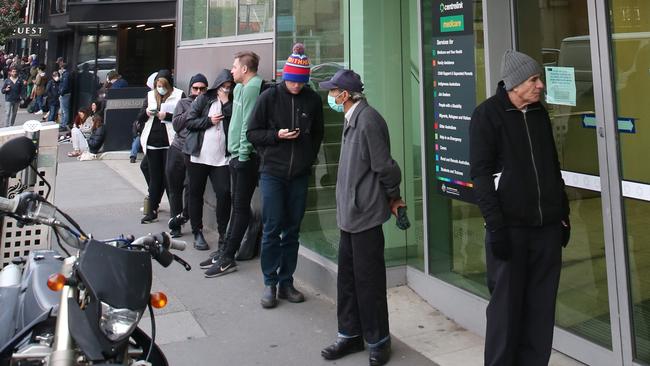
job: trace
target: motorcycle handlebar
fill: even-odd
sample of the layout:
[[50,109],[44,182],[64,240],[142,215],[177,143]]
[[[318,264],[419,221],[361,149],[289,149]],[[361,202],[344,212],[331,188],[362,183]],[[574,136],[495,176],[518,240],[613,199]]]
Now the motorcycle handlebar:
[[10,199],[4,197],[0,197],[0,211],[6,212],[9,213],[16,213],[17,207],[18,209],[19,200],[18,198]]
[[170,239],[170,249],[181,251],[183,251],[186,249],[187,243],[184,241],[178,240],[171,238]]

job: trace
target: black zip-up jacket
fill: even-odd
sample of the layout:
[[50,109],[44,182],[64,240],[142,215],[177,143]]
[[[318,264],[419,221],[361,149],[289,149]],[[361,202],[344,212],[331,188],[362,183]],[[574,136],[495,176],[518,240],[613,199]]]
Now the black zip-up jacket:
[[[205,131],[213,126],[210,117],[208,117],[209,110],[214,102],[220,102],[217,97],[217,92],[220,86],[229,81],[233,82],[232,76],[229,70],[224,69],[218,75],[211,88],[207,90],[205,94],[199,95],[192,103],[186,118],[185,128],[187,129],[188,133],[185,139],[185,144],[182,151],[186,154],[198,157],[201,151]],[[232,114],[232,91],[229,102],[222,104],[221,110],[224,117],[222,121],[225,135],[226,156],[230,155],[227,149],[228,143],[228,130],[230,121]]]
[[[302,89],[300,93],[296,95],[290,93],[284,83],[279,83],[263,92],[259,97],[248,121],[247,138],[254,146],[261,158],[260,172],[274,176],[289,179],[310,173],[323,139],[324,129],[322,100],[318,94],[306,85]],[[300,133],[298,138],[291,140],[279,139],[277,135],[280,129],[293,129],[299,127]]]
[[[505,226],[538,226],[557,223],[569,217],[569,206],[560,169],[552,128],[547,111],[540,102],[528,106],[525,112],[518,109],[511,103],[502,81],[498,86],[496,94],[485,101],[474,110],[470,126],[470,168],[476,197],[488,229],[493,231]],[[494,174],[502,173],[496,191],[494,181]]]

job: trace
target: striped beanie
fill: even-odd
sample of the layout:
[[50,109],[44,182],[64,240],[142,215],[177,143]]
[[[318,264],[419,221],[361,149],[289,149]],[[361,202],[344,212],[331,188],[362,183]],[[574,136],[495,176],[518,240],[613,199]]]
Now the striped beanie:
[[292,53],[288,58],[284,66],[282,76],[283,80],[303,83],[307,83],[309,81],[310,73],[310,63],[309,59],[305,54],[305,49],[303,43],[297,43],[293,46]]
[[542,72],[541,67],[537,61],[525,54],[512,50],[507,50],[503,56],[501,67],[501,76],[505,85],[505,89],[509,91],[510,90],[522,83],[532,76]]

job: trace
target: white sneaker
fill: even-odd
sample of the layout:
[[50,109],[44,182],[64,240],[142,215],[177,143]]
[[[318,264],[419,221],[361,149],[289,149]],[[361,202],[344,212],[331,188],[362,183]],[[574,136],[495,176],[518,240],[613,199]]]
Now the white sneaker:
[[41,110],[38,111],[33,114],[38,115],[42,115],[44,112]]

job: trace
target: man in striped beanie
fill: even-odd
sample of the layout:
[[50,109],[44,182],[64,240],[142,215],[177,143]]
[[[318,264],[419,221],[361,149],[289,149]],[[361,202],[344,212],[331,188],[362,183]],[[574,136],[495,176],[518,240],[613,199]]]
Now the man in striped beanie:
[[305,85],[309,80],[310,65],[302,44],[298,43],[294,47],[284,67],[282,81],[264,91],[259,97],[249,119],[246,137],[254,146],[261,157],[259,186],[261,191],[263,231],[262,239],[261,264],[265,288],[261,300],[262,308],[274,308],[278,303],[278,298],[293,303],[303,302],[306,297],[293,286],[293,276],[297,263],[299,243],[299,229],[305,211],[309,176],[322,142],[324,130],[323,107],[320,96],[313,90]]

